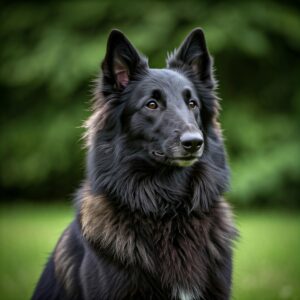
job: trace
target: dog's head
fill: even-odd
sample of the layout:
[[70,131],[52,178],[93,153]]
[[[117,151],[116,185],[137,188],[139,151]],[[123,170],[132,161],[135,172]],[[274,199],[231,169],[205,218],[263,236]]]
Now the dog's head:
[[[216,111],[216,101],[213,93],[214,81],[212,74],[212,62],[206,46],[204,34],[201,29],[195,29],[187,37],[178,49],[167,59],[167,69],[153,69],[149,68],[147,61],[134,47],[120,31],[114,29],[109,35],[106,55],[102,63],[102,81],[100,90],[104,97],[102,101],[111,107],[119,107],[118,114],[107,116],[106,123],[119,121],[119,129],[118,133],[125,141],[127,150],[131,148],[131,152],[152,162],[182,167],[190,166],[200,159],[207,146],[207,140],[206,136]],[[114,117],[120,120],[108,120]]]

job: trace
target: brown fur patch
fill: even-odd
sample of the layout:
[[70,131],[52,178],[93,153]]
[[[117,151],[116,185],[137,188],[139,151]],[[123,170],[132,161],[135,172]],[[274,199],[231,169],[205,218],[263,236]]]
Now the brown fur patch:
[[221,140],[223,139],[223,135],[221,126],[218,120],[217,121],[217,117],[216,116],[213,120],[213,126],[215,131],[217,135],[220,139]]
[[62,281],[67,293],[71,293],[73,286],[73,275],[74,267],[72,253],[70,253],[68,246],[68,242],[70,235],[70,230],[71,229],[67,228],[60,239],[56,247],[54,255],[55,272],[58,278]]
[[106,119],[106,112],[108,108],[108,103],[102,98],[104,97],[102,91],[102,77],[100,76],[96,79],[94,83],[95,84],[94,95],[92,102],[93,103],[92,108],[93,113],[91,115],[84,123],[82,127],[86,129],[83,135],[83,139],[85,140],[85,146],[88,150],[94,144],[93,140],[98,131],[102,129],[105,123]]
[[219,102],[220,100],[221,99],[216,96],[216,100],[214,102],[214,115],[212,120],[213,128],[214,128],[216,133],[220,140],[223,140],[223,137],[221,125],[219,121],[218,120],[219,116],[219,112],[221,108]]
[[[158,275],[164,286],[171,287],[175,294],[183,290],[195,296],[201,294],[200,287],[205,285],[208,280],[209,269],[223,259],[224,252],[230,251],[236,232],[233,225],[229,205],[221,199],[217,202],[210,212],[204,215],[195,213],[188,216],[177,216],[172,218],[156,219],[135,213],[130,214],[124,210],[114,208],[105,196],[94,196],[85,188],[81,206],[81,222],[83,234],[86,238],[101,247],[112,251],[116,259],[120,260],[125,264],[138,265]],[[213,273],[218,270],[209,270]]]
[[99,244],[103,247],[112,251],[118,260],[119,259],[125,264],[132,264],[139,263],[148,269],[153,265],[152,259],[148,254],[142,242],[137,238],[134,228],[134,219],[128,218],[121,213],[118,213],[104,196],[92,196],[88,189],[85,189],[83,196],[80,214],[81,212],[81,223],[83,235],[88,240],[94,243]]
[[233,218],[232,214],[231,209],[228,203],[221,199],[218,204],[212,211],[212,222],[209,234],[209,238],[207,238],[207,243],[210,254],[215,260],[222,260],[222,254],[223,250],[227,248],[229,244],[231,244],[232,240],[236,237],[237,233],[233,223]]

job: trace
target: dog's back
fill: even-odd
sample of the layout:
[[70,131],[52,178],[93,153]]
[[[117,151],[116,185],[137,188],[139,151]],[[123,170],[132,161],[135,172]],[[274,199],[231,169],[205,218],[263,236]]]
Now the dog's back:
[[227,190],[229,174],[221,132],[217,123],[218,103],[214,93],[215,84],[212,72],[211,59],[207,50],[202,30],[196,29],[186,39],[180,47],[168,60],[168,68],[161,70],[150,69],[145,58],[139,54],[122,33],[113,30],[108,41],[107,53],[102,65],[102,75],[95,93],[94,113],[87,123],[87,144],[88,148],[87,177],[77,194],[77,214],[73,223],[65,230],[48,262],[33,296],[33,300],[44,299],[206,299],[229,299],[231,287],[232,259],[232,244],[236,234],[229,207],[221,196]]

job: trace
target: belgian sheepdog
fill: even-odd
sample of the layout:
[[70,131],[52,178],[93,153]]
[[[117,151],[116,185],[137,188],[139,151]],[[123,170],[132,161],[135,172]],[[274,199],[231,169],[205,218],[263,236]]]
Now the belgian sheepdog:
[[229,173],[221,131],[217,121],[219,106],[215,91],[216,84],[212,70],[212,60],[207,48],[203,31],[197,28],[188,35],[179,48],[168,56],[166,69],[150,69],[147,61],[120,31],[114,29],[109,35],[106,54],[101,66],[102,71],[95,88],[93,112],[86,124],[87,163],[86,177],[76,196],[76,217],[60,238],[40,278],[32,300],[65,299],[140,299],[221,300],[230,299],[232,264],[232,247],[236,233],[232,220],[230,209],[221,195],[228,189]]

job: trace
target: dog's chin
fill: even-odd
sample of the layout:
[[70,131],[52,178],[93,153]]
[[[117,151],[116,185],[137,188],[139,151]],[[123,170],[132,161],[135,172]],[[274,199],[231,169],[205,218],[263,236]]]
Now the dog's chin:
[[197,162],[199,158],[198,157],[194,157],[192,158],[188,158],[182,159],[184,158],[176,159],[171,160],[172,165],[180,167],[189,167],[196,163]]
[[155,161],[166,165],[180,167],[189,167],[196,163],[199,159],[201,156],[202,155],[196,156],[176,157],[170,157],[166,156],[163,152],[157,151],[152,151],[151,154],[152,157]]

